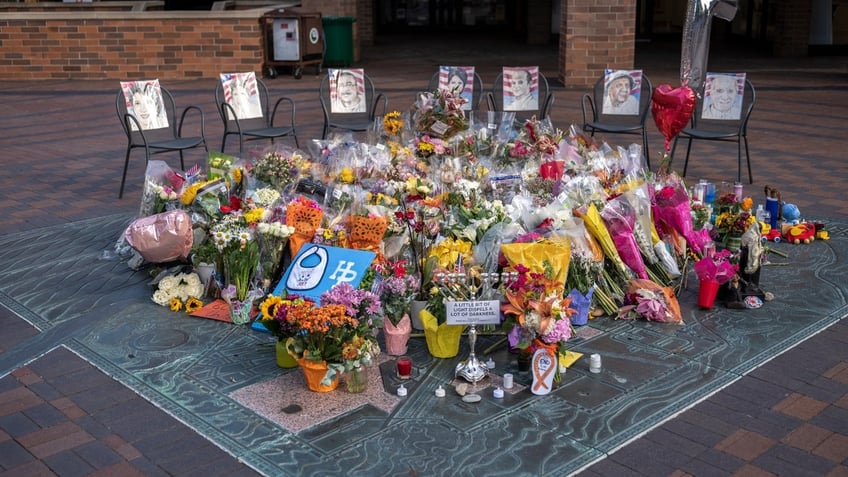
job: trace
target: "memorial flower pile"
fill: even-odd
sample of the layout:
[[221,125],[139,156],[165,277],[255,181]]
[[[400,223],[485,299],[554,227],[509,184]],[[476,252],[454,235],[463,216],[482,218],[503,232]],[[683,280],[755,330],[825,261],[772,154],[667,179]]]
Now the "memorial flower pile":
[[[216,274],[221,291],[237,300],[248,299],[250,289],[273,290],[289,262],[307,243],[375,251],[372,274],[377,277],[364,309],[351,301],[364,292],[354,287],[337,286],[322,303],[280,305],[278,296],[264,300],[262,320],[290,340],[299,356],[319,357],[346,367],[342,354],[360,357],[371,346],[366,328],[373,328],[379,319],[399,320],[414,300],[428,301],[427,310],[443,324],[445,298],[433,279],[452,273],[519,273],[503,290],[502,329],[514,347],[562,345],[571,337],[573,321],[602,313],[614,318],[636,318],[676,322],[676,297],[668,291],[691,256],[700,257],[712,226],[714,233],[727,233],[752,220],[744,204],[716,204],[717,218],[714,225],[694,207],[683,179],[672,172],[650,173],[638,147],[614,147],[586,136],[576,128],[558,129],[547,118],[516,122],[514,113],[479,113],[462,110],[462,96],[443,91],[420,94],[407,111],[391,111],[371,127],[367,141],[357,141],[349,134],[311,142],[309,152],[276,146],[242,159],[215,154],[200,174],[178,174],[183,183],[157,180],[151,190],[191,216],[197,236],[210,236],[223,264]],[[564,259],[549,271],[522,260],[506,260],[503,248],[517,244],[542,245]],[[319,338],[316,321],[302,309],[317,310],[327,327]],[[275,307],[285,311],[285,326],[281,327]]]

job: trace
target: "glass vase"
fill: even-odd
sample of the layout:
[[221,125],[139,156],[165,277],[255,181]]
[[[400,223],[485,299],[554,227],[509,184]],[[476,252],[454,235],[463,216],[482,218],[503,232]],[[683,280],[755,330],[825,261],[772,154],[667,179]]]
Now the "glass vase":
[[363,366],[356,366],[346,374],[346,391],[352,393],[362,393],[367,389],[368,381],[367,368]]

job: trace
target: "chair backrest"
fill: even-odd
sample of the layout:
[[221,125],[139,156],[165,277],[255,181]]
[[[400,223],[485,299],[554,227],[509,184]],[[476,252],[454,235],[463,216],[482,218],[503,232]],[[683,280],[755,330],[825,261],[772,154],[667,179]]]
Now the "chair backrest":
[[698,97],[692,119],[692,127],[701,131],[708,131],[721,132],[736,131],[740,134],[746,133],[747,124],[756,101],[756,94],[754,86],[748,79],[740,75],[721,75],[728,77],[735,76],[737,84],[742,90],[736,95],[738,96],[731,109],[731,119],[715,119],[719,116],[710,108],[712,96],[710,89],[712,82],[708,79],[698,93]]
[[[471,100],[467,105],[467,110],[475,110],[479,109],[481,101],[484,95],[482,79],[476,71],[474,71],[473,78],[473,83],[472,96]],[[437,71],[431,78],[428,84],[427,91],[430,92],[434,92],[438,90],[440,82],[440,76],[441,72]]]
[[339,72],[353,72],[358,77],[359,75],[357,70],[331,70],[323,78],[320,84],[319,91],[319,97],[322,109],[326,120],[337,127],[344,127],[345,125],[356,126],[369,122],[373,122],[377,111],[378,95],[372,80],[367,74],[361,72],[361,88],[359,92],[363,96],[364,112],[337,112],[333,110],[333,98],[331,94],[331,82],[336,80],[330,76],[335,71],[340,77],[349,78],[346,73]]
[[[270,93],[265,83],[259,78],[252,74],[247,81],[252,84],[245,85],[248,92],[250,92],[251,88],[255,88],[255,93],[259,102],[259,112],[260,116],[250,118],[238,117],[237,119],[243,130],[262,128],[267,126],[270,116]],[[236,108],[232,107],[233,100],[231,95],[227,95],[223,86],[223,82],[219,80],[216,87],[215,96],[216,108],[227,130],[237,130],[235,125],[237,113]]]
[[[538,75],[538,104],[537,109],[531,110],[515,111],[516,120],[522,121],[534,116],[538,119],[544,119],[550,115],[551,107],[553,103],[553,95],[550,91],[548,82],[543,73],[539,70]],[[504,110],[504,81],[503,72],[496,77],[491,91],[487,98],[489,110],[500,112]]]
[[[652,84],[648,76],[644,74],[641,70],[631,70],[629,76],[633,78],[638,75],[640,83],[639,89],[638,108],[635,114],[609,114],[609,111],[605,111],[604,102],[607,96],[607,92],[606,75],[601,75],[594,85],[592,94],[594,122],[605,125],[614,126],[644,126],[649,113],[653,92]],[[617,70],[620,72],[625,70]]]
[[116,95],[116,113],[130,144],[135,145],[143,145],[146,138],[147,142],[175,139],[179,119],[176,115],[176,105],[172,94],[165,88],[160,86],[157,91],[161,99],[162,110],[167,121],[167,127],[140,130],[143,126],[143,118],[133,113],[132,100],[128,100],[125,91],[119,88]]

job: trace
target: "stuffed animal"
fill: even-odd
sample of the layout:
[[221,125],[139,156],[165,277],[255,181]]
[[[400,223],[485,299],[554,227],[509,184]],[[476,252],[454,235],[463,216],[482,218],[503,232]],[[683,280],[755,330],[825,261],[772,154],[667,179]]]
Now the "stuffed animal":
[[808,244],[815,240],[815,236],[816,232],[814,223],[804,222],[796,225],[788,226],[787,227],[784,232],[784,236],[787,241],[791,243],[798,244],[803,243]]
[[801,214],[799,208],[794,204],[783,204],[782,209],[783,218],[785,223],[793,225],[796,225],[800,223]]

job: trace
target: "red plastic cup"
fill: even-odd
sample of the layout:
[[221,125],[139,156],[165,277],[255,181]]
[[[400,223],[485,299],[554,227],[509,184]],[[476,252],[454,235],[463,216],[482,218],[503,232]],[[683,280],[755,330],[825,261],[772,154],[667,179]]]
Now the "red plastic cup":
[[407,379],[411,378],[412,368],[412,362],[410,358],[406,356],[402,356],[398,358],[396,362],[398,378],[403,379]]
[[700,282],[698,298],[698,307],[705,309],[711,309],[713,306],[717,295],[719,284],[717,281],[711,280],[705,280]]

